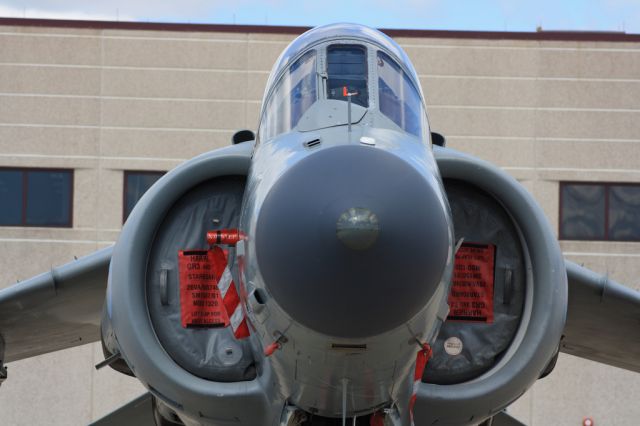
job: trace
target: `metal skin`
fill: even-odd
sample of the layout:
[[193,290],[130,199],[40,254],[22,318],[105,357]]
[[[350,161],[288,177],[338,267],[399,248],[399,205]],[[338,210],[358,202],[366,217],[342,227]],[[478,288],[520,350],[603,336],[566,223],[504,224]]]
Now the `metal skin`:
[[[381,113],[372,106],[358,123],[302,132],[293,130],[257,144],[246,187],[241,226],[246,236],[243,282],[248,294],[261,293],[259,307],[254,297],[249,300],[250,317],[264,347],[280,339],[281,347],[269,359],[280,387],[290,404],[321,416],[338,417],[343,413],[342,388],[345,381],[348,401],[346,411],[348,417],[367,414],[377,409],[397,405],[404,418],[408,417],[408,398],[413,380],[413,367],[420,342],[427,343],[435,336],[444,316],[452,266],[454,240],[449,209],[429,142],[393,128],[372,127]],[[278,61],[269,80],[275,83],[288,64],[312,49],[336,42],[336,34],[340,35],[339,44],[355,43],[368,47],[370,59],[378,49],[395,56],[395,51],[382,47],[387,37],[351,31],[347,33],[338,25],[327,40],[314,32],[326,33],[326,29],[314,30],[303,36],[282,54],[290,61]],[[374,225],[351,220],[351,235],[344,235],[346,218],[357,211],[367,212],[367,221],[374,217]],[[369,91],[371,105],[378,103],[376,90]],[[321,98],[312,113],[322,115]],[[319,139],[319,144],[309,148],[304,143]]]
[[[399,403],[400,391],[410,388],[418,342],[429,342],[439,327],[437,315],[445,309],[452,263],[452,236],[446,203],[440,194],[440,182],[433,170],[435,165],[428,149],[414,140],[406,140],[405,156],[415,155],[416,161],[422,156],[427,167],[421,170],[397,157],[392,159],[408,169],[425,191],[430,190],[433,196],[417,209],[410,209],[416,202],[409,198],[400,199],[389,212],[347,197],[350,193],[362,188],[363,182],[356,180],[353,187],[337,191],[333,181],[323,176],[325,187],[312,180],[312,189],[304,193],[305,183],[297,180],[296,165],[305,169],[312,162],[338,161],[343,154],[366,155],[366,151],[386,149],[383,141],[375,148],[358,146],[359,142],[338,146],[327,133],[337,133],[345,128],[322,132],[328,145],[313,152],[290,148],[302,145],[305,135],[290,134],[257,147],[248,183],[242,227],[247,236],[243,281],[250,295],[257,290],[262,292],[262,303],[257,314],[255,299],[250,299],[252,323],[265,346],[283,337],[287,341],[269,359],[285,395],[292,404],[324,416],[339,416],[342,410],[340,387],[343,379],[348,381],[348,415],[365,414],[378,407]],[[370,208],[380,219],[380,235],[372,248],[356,250],[343,246],[337,235],[337,221],[348,208]],[[396,209],[408,209],[424,219],[419,228],[391,222]],[[445,241],[440,253],[430,253],[430,227],[433,222],[441,226],[435,236]],[[308,198],[319,199],[332,206],[309,215]],[[335,178],[348,187],[347,176],[337,172]],[[269,170],[287,170],[282,176],[269,175]],[[379,187],[366,188],[378,199]],[[356,175],[365,172],[357,168],[345,170]],[[278,163],[277,158],[284,158],[289,164]],[[433,255],[431,259],[422,257],[424,252]]]
[[443,179],[454,179],[472,184],[477,190],[489,194],[508,211],[518,229],[522,246],[526,253],[527,261],[527,283],[524,313],[517,333],[510,346],[491,369],[475,379],[461,383],[444,386],[421,383],[414,414],[425,424],[462,425],[473,425],[498,413],[522,395],[541,375],[556,351],[562,335],[567,313],[567,277],[562,254],[558,243],[543,212],[531,195],[514,179],[493,165],[472,156],[449,149],[435,147],[435,153]]
[[[356,44],[367,47],[369,107],[353,105],[352,124],[342,118],[347,102],[320,98],[302,117],[300,126],[267,139],[260,130],[256,144],[245,143],[204,154],[168,173],[144,195],[128,219],[113,254],[107,293],[107,320],[115,334],[109,352],[120,354],[132,371],[160,402],[172,410],[188,425],[284,425],[297,408],[321,417],[359,417],[384,409],[389,413],[386,424],[410,425],[409,399],[414,391],[415,357],[422,344],[433,342],[448,312],[447,300],[454,260],[453,226],[441,176],[472,182],[493,195],[513,214],[530,261],[529,282],[544,283],[534,290],[529,284],[528,313],[514,344],[497,366],[471,383],[445,387],[422,384],[417,385],[416,424],[463,424],[480,422],[520,396],[535,380],[557,348],[566,310],[566,277],[559,249],[539,208],[517,183],[490,165],[449,150],[432,150],[426,121],[418,134],[403,131],[379,111],[376,52],[380,51],[397,62],[419,92],[419,81],[408,58],[394,42],[375,30],[360,26],[342,24],[314,29],[295,40],[275,64],[265,92],[265,106],[288,66],[311,49],[319,51],[318,76],[323,74],[322,54],[330,44]],[[252,381],[223,383],[199,378],[179,367],[160,345],[148,316],[144,286],[147,262],[157,227],[181,195],[202,182],[229,175],[248,175],[239,225],[244,238],[237,246],[242,301],[251,324],[250,342],[256,361],[256,378]],[[263,117],[272,112],[263,106]]]

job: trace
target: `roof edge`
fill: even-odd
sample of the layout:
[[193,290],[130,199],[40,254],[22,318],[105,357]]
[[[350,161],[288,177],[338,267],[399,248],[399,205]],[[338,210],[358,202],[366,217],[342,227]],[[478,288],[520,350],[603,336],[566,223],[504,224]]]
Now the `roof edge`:
[[[90,29],[109,29],[189,32],[263,33],[270,34],[287,34],[298,35],[312,28],[305,26],[238,25],[224,24],[141,22],[81,20],[68,20],[0,17],[0,25],[11,26],[40,27]],[[640,42],[640,34],[629,34],[621,32],[546,31],[529,32],[487,31],[437,30],[400,29],[379,29],[384,33],[391,37],[458,39],[519,40],[544,41],[584,41],[607,42]]]

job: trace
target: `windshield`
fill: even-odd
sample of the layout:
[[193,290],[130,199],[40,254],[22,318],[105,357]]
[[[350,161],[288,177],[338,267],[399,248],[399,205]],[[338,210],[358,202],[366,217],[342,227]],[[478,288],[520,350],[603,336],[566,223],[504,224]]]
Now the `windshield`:
[[301,117],[317,99],[316,51],[312,50],[306,53],[291,65],[289,69],[282,77],[274,89],[265,108],[260,131],[261,139],[268,140],[297,126]]
[[385,53],[379,51],[377,54],[379,97],[380,111],[397,125],[405,131],[418,137],[422,137],[424,129],[426,131],[426,114],[421,99],[420,94],[411,81],[408,75],[402,70],[400,66]]
[[366,47],[358,45],[332,45],[327,48],[327,98],[347,101],[347,96],[345,92],[352,94],[352,102],[368,108],[367,72]]

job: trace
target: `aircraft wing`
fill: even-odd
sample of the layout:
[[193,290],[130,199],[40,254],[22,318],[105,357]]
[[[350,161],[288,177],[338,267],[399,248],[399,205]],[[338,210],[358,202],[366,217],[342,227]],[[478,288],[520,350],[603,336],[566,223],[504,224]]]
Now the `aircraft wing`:
[[151,394],[147,392],[92,423],[90,426],[124,426],[129,425],[134,426],[156,426],[153,413],[153,398]]
[[112,251],[112,247],[108,247],[7,288],[0,291],[0,343],[4,340],[4,357],[0,346],[0,361],[9,362],[100,340],[100,323]]
[[636,291],[569,261],[566,262],[569,289],[569,297],[567,319],[560,351],[573,355],[633,371],[640,372],[640,292]]

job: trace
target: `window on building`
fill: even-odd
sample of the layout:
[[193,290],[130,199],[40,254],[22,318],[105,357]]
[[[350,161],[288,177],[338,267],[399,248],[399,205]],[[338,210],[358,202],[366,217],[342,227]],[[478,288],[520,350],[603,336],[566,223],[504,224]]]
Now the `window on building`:
[[560,190],[560,238],[570,240],[640,241],[640,184],[608,183],[561,183]]
[[73,170],[31,169],[24,169],[2,168],[0,172],[0,220],[0,226],[29,226],[52,227],[72,227],[73,176]]
[[135,171],[125,171],[124,178],[124,203],[123,222],[126,220],[136,204],[143,195],[165,172]]

